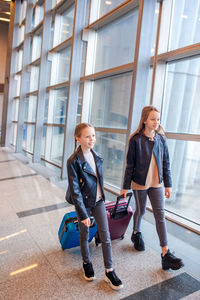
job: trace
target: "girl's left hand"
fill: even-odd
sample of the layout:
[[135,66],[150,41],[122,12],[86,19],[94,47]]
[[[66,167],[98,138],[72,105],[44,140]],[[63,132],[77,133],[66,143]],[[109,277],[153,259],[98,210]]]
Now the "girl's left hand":
[[171,196],[172,190],[170,187],[166,187],[165,190],[165,196],[168,200]]
[[90,227],[90,218],[86,218],[88,219],[85,219],[81,221],[86,227]]

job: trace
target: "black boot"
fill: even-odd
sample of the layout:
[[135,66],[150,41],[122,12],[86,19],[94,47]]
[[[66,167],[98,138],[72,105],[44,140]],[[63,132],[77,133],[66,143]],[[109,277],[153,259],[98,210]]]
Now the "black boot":
[[183,261],[179,258],[178,258],[173,254],[171,253],[169,249],[168,248],[168,252],[163,256],[161,253],[162,264],[162,268],[163,270],[167,270],[171,268],[173,270],[177,270],[184,266]]
[[140,251],[144,251],[145,250],[145,246],[144,241],[143,241],[141,232],[137,232],[135,235],[133,231],[131,238],[132,241],[136,250]]

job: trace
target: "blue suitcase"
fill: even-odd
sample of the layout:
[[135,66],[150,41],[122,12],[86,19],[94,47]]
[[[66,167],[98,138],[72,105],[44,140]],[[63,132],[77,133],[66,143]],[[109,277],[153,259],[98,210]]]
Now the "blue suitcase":
[[[68,249],[75,247],[80,246],[79,234],[79,230],[77,217],[75,211],[67,213],[66,213],[63,218],[58,232],[58,236],[63,250]],[[92,240],[95,235],[97,231],[97,227],[96,223],[94,219],[91,220],[91,225],[89,231],[89,242]]]

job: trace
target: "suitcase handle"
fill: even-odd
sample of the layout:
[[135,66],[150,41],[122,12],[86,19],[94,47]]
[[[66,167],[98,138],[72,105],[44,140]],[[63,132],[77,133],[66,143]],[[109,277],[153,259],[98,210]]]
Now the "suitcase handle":
[[[124,198],[124,195],[121,195],[117,197],[117,200],[111,216],[113,217],[111,218],[114,218],[116,213],[119,201]],[[133,193],[131,192],[130,192],[126,194],[126,198],[128,198],[127,206],[127,210]]]

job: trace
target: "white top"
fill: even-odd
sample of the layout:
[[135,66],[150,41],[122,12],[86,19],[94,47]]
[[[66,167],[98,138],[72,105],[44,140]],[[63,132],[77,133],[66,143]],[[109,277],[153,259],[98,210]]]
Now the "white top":
[[97,178],[97,188],[96,201],[100,201],[98,200],[102,199],[102,194],[99,182],[99,180],[96,168],[96,164],[94,158],[94,157],[91,151],[87,152],[85,152],[84,155],[84,157],[91,167],[95,174]]

